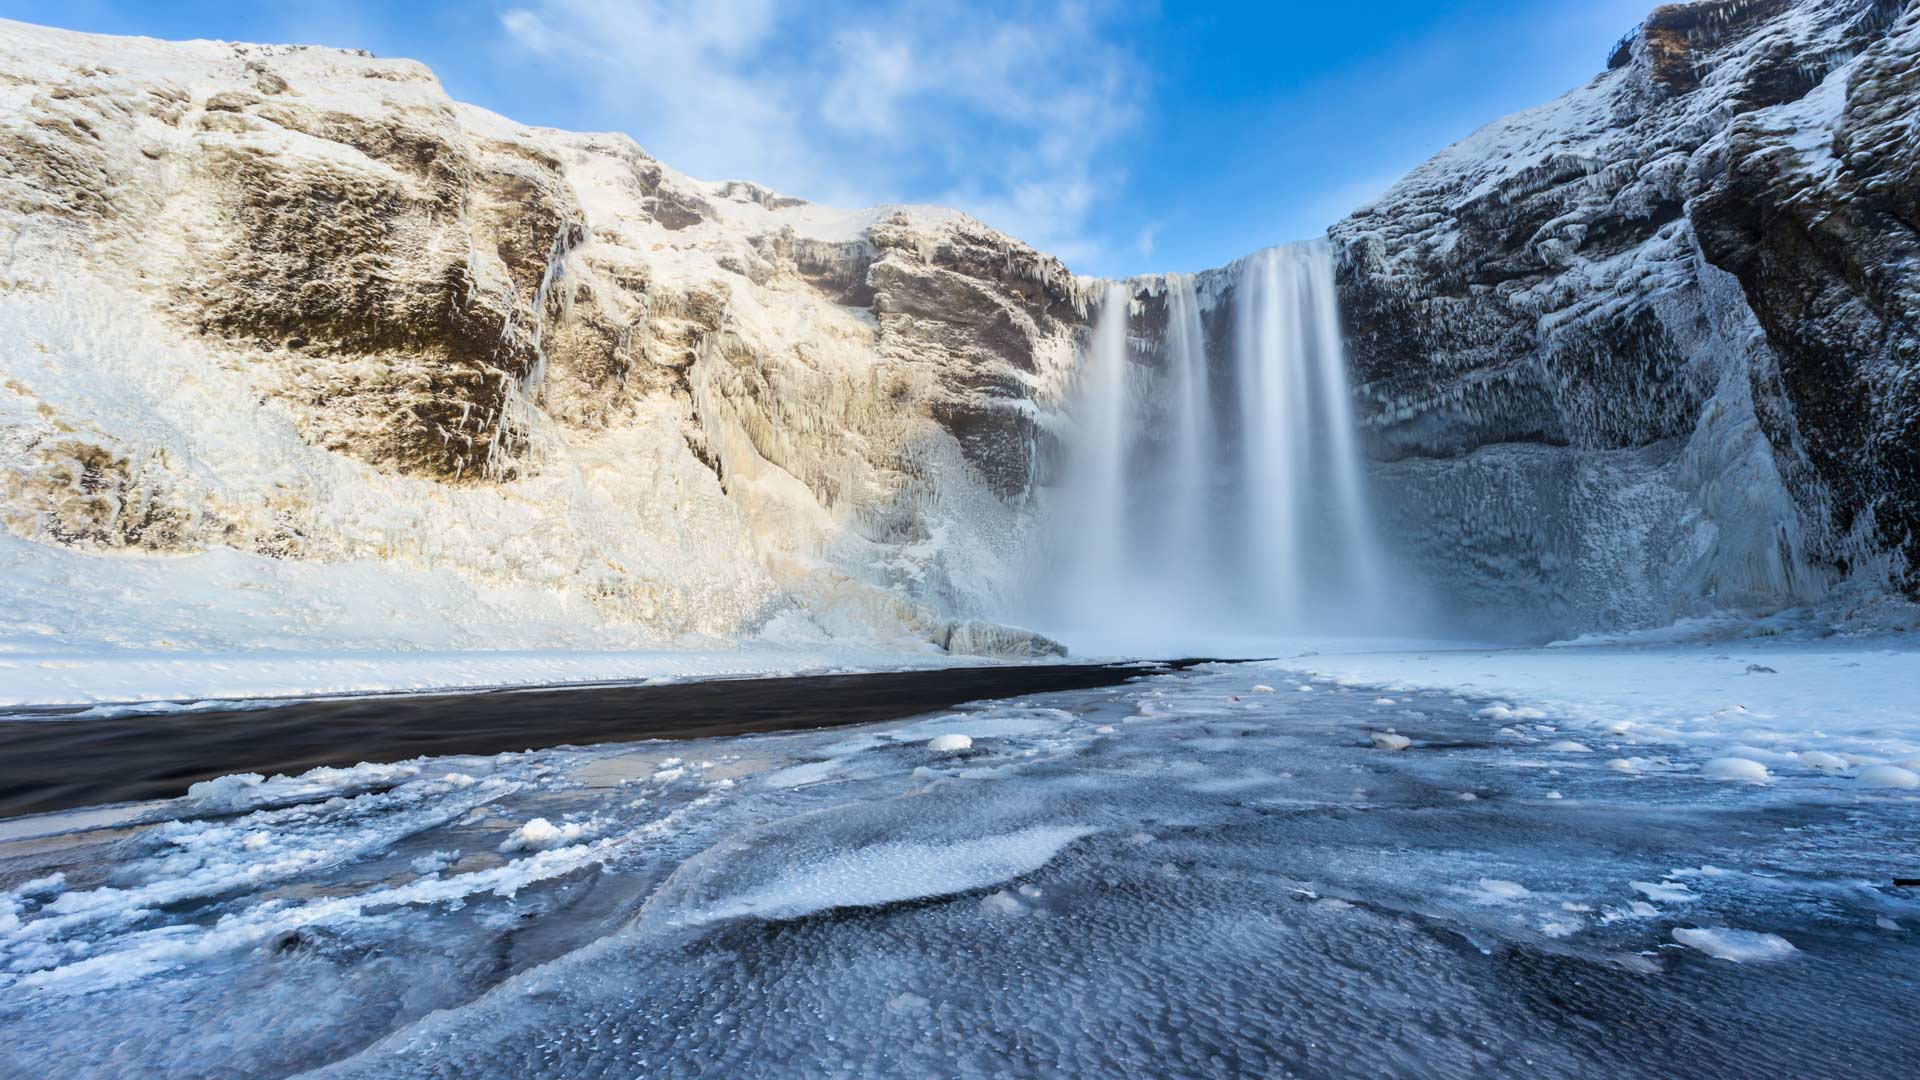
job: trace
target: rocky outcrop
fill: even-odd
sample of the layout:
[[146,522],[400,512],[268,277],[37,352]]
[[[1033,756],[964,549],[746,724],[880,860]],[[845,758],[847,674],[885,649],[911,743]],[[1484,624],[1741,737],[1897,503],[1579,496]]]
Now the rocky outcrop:
[[1920,142],[1913,125],[1920,108],[1920,9],[1884,3],[1866,7],[1853,21],[1839,56],[1859,53],[1846,70],[1801,93],[1811,73],[1787,51],[1773,49],[1770,68],[1748,83],[1761,107],[1734,117],[1723,142],[1702,160],[1691,214],[1705,257],[1736,276],[1778,359],[1777,379],[1793,414],[1761,416],[1776,447],[1800,444],[1830,497],[1834,530],[1906,553],[1909,590],[1920,584],[1920,447]]
[[981,620],[946,621],[937,627],[931,639],[934,644],[952,654],[1027,659],[1066,657],[1069,651],[1062,644],[1036,632]]
[[[1351,355],[1400,531],[1435,564],[1464,562],[1485,572],[1447,573],[1489,606],[1541,610],[1563,625],[1646,625],[1716,607],[1774,607],[1820,596],[1841,576],[1875,577],[1920,563],[1920,489],[1915,489],[1916,276],[1912,116],[1920,112],[1915,13],[1878,0],[1705,0],[1659,7],[1614,53],[1607,71],[1554,103],[1492,124],[1420,167],[1377,202],[1334,228]],[[1531,589],[1488,594],[1497,570]]]

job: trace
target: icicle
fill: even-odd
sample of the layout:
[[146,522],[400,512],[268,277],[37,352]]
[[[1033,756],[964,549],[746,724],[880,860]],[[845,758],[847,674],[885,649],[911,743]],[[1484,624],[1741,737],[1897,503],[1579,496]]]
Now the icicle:
[[[519,332],[519,308],[510,283],[503,303],[508,313],[503,325],[495,356],[502,358],[501,406],[489,437],[483,470],[488,479],[499,480],[508,474],[515,451],[532,445],[542,418],[537,405],[546,380],[547,360],[544,344],[548,304],[553,288],[565,278],[568,257],[587,237],[587,229],[578,223],[567,222],[558,228],[532,302],[533,321],[529,335],[534,358],[523,375],[512,375],[510,356]],[[571,315],[572,290],[562,297],[562,322]]]

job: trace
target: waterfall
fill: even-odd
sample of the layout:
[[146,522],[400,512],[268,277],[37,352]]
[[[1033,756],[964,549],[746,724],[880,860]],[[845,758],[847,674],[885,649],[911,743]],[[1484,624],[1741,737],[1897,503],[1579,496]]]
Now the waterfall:
[[1107,584],[1132,574],[1129,542],[1132,536],[1128,512],[1127,456],[1132,444],[1135,412],[1131,397],[1132,381],[1128,336],[1130,293],[1120,282],[1106,288],[1091,340],[1078,407],[1078,423],[1068,491],[1070,514],[1085,526],[1075,530],[1074,556],[1067,575],[1059,580],[1081,615],[1098,618],[1096,598]]
[[1259,251],[1237,266],[1234,356],[1242,438],[1244,516],[1241,523],[1248,582],[1279,624],[1296,629],[1349,626],[1358,621],[1328,609],[1339,604],[1352,614],[1371,614],[1383,598],[1382,565],[1369,514],[1328,244],[1312,243]]
[[[1050,494],[1050,548],[1042,562],[1038,621],[1067,636],[1127,651],[1148,647],[1199,648],[1203,642],[1379,629],[1389,590],[1372,523],[1341,334],[1330,249],[1324,242],[1269,249],[1250,256],[1204,287],[1190,274],[1167,278],[1163,327],[1135,327],[1134,290],[1116,282],[1104,293],[1071,403],[1060,486]],[[1213,326],[1226,340],[1208,341],[1209,315]]]
[[1217,426],[1214,422],[1210,374],[1199,305],[1192,275],[1178,275],[1169,283],[1166,351],[1173,387],[1170,429],[1172,451],[1164,457],[1165,467],[1159,482],[1168,497],[1162,553],[1164,564],[1176,570],[1176,583],[1184,591],[1204,585],[1207,564],[1213,555],[1209,520],[1214,511],[1212,494],[1217,473]]

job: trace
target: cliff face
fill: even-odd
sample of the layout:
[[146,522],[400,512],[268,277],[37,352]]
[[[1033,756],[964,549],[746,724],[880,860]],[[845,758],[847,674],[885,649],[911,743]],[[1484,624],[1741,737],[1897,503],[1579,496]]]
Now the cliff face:
[[1877,1],[1706,0],[1658,8],[1612,55],[1607,72],[1555,102],[1495,123],[1438,156],[1332,231],[1345,253],[1340,284],[1350,343],[1390,509],[1417,548],[1465,595],[1501,606],[1540,610],[1560,625],[1645,625],[1716,607],[1774,606],[1819,596],[1841,575],[1902,577],[1920,552],[1915,373],[1920,371],[1920,262],[1914,261],[1914,116],[1920,116],[1920,12]]
[[[677,174],[624,137],[528,128],[454,102],[420,65],[325,49],[107,39],[0,22],[0,374],[0,572],[34,583],[0,620],[0,638],[214,645],[280,627],[291,640],[410,645],[614,645],[697,635],[927,640],[943,618],[1004,613],[1021,590],[1054,460],[1050,450],[1098,284],[956,212],[914,207],[835,212],[737,181],[709,184]],[[1657,9],[1587,87],[1476,132],[1332,230],[1343,314],[1387,531],[1446,597],[1540,633],[1648,626],[1719,608],[1769,610],[1825,596],[1843,576],[1911,582],[1920,528],[1917,180],[1920,13],[1876,0],[1707,0]],[[1236,343],[1233,267],[1193,281],[1209,355],[1225,371]],[[1165,355],[1167,279],[1133,281],[1136,359]],[[240,631],[207,631],[206,613],[245,608]]]
[[697,632],[735,638],[779,619],[788,633],[925,634],[940,611],[969,614],[1005,589],[1030,467],[1034,407],[1068,371],[1081,300],[1061,264],[955,213],[908,207],[843,215],[741,183],[704,184],[674,173],[624,137],[530,129],[450,100],[424,67],[337,50],[107,39],[0,23],[0,235],[7,237],[0,310],[9,330],[0,453],[6,526],[26,539],[89,550],[180,555],[221,550],[328,564],[377,559],[408,572],[453,575],[446,587],[511,619],[534,589],[555,616],[650,640]]

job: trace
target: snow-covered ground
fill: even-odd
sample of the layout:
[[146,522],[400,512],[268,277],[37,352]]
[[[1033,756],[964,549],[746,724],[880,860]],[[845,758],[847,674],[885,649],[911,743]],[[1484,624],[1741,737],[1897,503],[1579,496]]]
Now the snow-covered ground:
[[237,700],[526,685],[907,669],[991,662],[947,653],[922,639],[834,640],[796,612],[769,617],[759,633],[733,640],[695,634],[664,641],[597,617],[582,600],[559,591],[477,586],[449,572],[427,571],[370,560],[323,566],[219,548],[190,556],[97,557],[0,534],[0,707],[143,702],[206,702],[221,706]]
[[[426,760],[273,779],[227,777],[170,802],[12,820],[0,833],[0,1071],[108,1076],[269,1076],[316,1068],[328,1076],[1371,1074],[1588,1076],[1902,1071],[1920,1052],[1920,1031],[1892,1020],[1920,954],[1920,898],[1890,882],[1911,875],[1920,793],[1873,782],[1900,737],[1849,727],[1861,756],[1803,768],[1776,761],[1766,784],[1706,764],[1728,750],[1674,719],[1616,734],[1599,725],[1635,700],[1706,704],[1709,689],[1759,685],[1762,673],[1683,681],[1691,651],[1611,649],[1319,657],[1148,674],[1127,686],[973,705],[913,721],[830,731]],[[1765,707],[1821,699],[1897,722],[1898,656],[1811,646],[1721,649],[1802,687]],[[1814,724],[1772,712],[1764,730],[1816,739]],[[1511,669],[1499,699],[1454,688]]]
[[615,682],[658,683],[729,677],[767,677],[922,669],[1012,662],[947,654],[930,648],[923,652],[753,643],[733,650],[324,652],[274,651],[173,653],[147,650],[85,651],[0,655],[0,709],[50,705],[91,705],[85,712],[55,715],[78,716],[231,708],[241,704],[273,704],[289,698]]
[[1885,762],[1920,767],[1920,642],[1902,634],[1804,641],[1745,640],[1701,643],[1601,644],[1525,649],[1432,649],[1316,654],[1282,662],[1341,685],[1376,688],[1390,694],[1414,688],[1491,700],[1482,715],[1503,722],[1502,736],[1542,744],[1568,738],[1584,740],[1594,753],[1619,762],[1616,769],[1649,767],[1647,755],[1675,755],[1675,761],[1717,756],[1747,758],[1772,768],[1832,771]]

